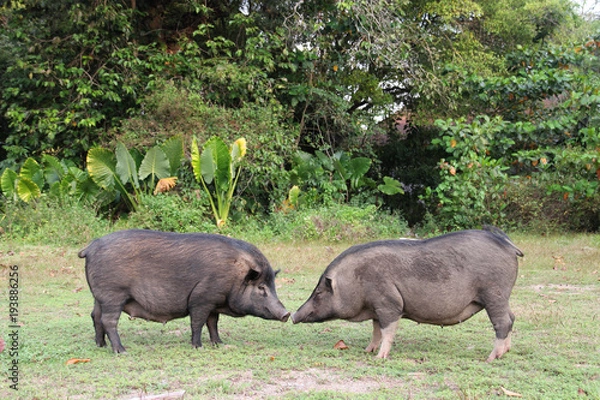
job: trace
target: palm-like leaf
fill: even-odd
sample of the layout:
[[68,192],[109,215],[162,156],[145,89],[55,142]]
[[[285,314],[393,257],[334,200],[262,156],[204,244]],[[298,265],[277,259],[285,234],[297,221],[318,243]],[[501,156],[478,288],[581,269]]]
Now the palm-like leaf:
[[192,141],[191,154],[191,160],[192,168],[195,179],[199,182],[201,182],[202,176],[202,169],[200,163],[200,154],[198,144],[196,137],[193,137]]
[[11,198],[16,201],[15,193],[16,195],[16,185],[18,178],[18,174],[14,171],[8,168],[3,172],[3,173],[0,179],[0,186],[4,194],[7,198]]
[[161,145],[161,148],[165,154],[169,162],[169,176],[176,176],[181,164],[183,157],[183,141],[180,136],[176,136],[171,138]]
[[39,186],[32,180],[27,177],[21,176],[23,177],[19,177],[17,184],[17,193],[20,199],[27,203],[41,196],[41,190]]
[[60,162],[56,157],[50,155],[44,154],[42,158],[43,169],[46,182],[50,185],[61,180],[67,172],[68,170],[65,164]]
[[19,175],[20,178],[27,178],[29,179],[39,187],[37,188],[42,188],[44,184],[44,176],[42,168],[37,161],[32,158],[27,158],[20,170]]
[[170,176],[169,161],[163,150],[159,147],[155,146],[148,151],[141,164],[139,170],[139,178],[142,180],[150,176],[152,177],[152,187],[154,184],[155,178],[162,179]]
[[130,181],[135,188],[139,188],[139,184],[136,164],[133,157],[127,149],[122,143],[118,143],[115,151],[117,163],[116,162],[115,172],[117,173],[123,184],[127,184]]
[[116,163],[114,154],[109,150],[102,148],[93,148],[88,151],[86,160],[87,162],[87,169],[90,176],[97,185],[106,190],[113,190],[115,187],[115,182],[118,178],[115,171]]
[[206,142],[204,149],[200,157],[200,163],[202,175],[206,183],[209,184],[214,181],[216,189],[227,192],[230,186],[231,178],[231,171],[230,167],[231,163],[231,156],[228,147],[221,138],[213,137]]
[[123,198],[128,208],[135,211],[137,208],[137,200],[129,194],[125,188],[116,171],[116,160],[114,154],[109,150],[101,148],[93,148],[88,151],[87,158],[87,168],[89,175],[98,186],[109,192],[116,190]]

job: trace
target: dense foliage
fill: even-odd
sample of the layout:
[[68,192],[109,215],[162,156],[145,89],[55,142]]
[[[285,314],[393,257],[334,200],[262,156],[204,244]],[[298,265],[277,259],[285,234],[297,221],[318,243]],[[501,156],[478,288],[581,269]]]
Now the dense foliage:
[[[600,226],[600,32],[597,18],[577,16],[575,5],[566,0],[460,0],[247,1],[152,0],[147,2],[13,0],[0,8],[0,137],[4,211],[20,202],[17,185],[36,203],[55,181],[63,181],[62,191],[52,190],[53,197],[74,197],[85,188],[86,198],[103,215],[117,216],[137,210],[139,200],[152,205],[130,185],[109,193],[85,172],[101,147],[108,154],[159,155],[158,150],[175,137],[183,140],[184,162],[172,166],[178,180],[175,191],[168,194],[184,200],[196,195],[208,220],[209,200],[201,195],[189,161],[193,136],[201,147],[214,135],[229,143],[242,136],[248,147],[232,207],[232,219],[240,221],[245,215],[280,213],[347,203],[400,211],[410,224],[434,224],[443,230],[476,226],[485,223],[514,226],[548,225],[578,230],[598,230]],[[39,194],[29,182],[29,166],[38,163],[42,172],[48,162],[61,164],[62,175],[46,184],[38,177]]]

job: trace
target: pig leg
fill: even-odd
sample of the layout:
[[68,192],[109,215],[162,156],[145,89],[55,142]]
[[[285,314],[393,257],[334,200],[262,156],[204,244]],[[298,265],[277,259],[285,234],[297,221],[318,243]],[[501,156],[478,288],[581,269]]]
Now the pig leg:
[[375,349],[378,348],[381,342],[382,336],[379,321],[374,319],[372,322],[373,322],[373,332],[372,339],[370,343],[365,350],[367,352],[374,352]]
[[381,346],[376,358],[382,358],[386,359],[389,355],[395,334],[398,324],[398,320],[395,321],[390,323],[385,326],[382,326],[381,322],[379,323],[381,327]]
[[206,323],[209,332],[210,340],[213,345],[218,345],[216,344],[222,343],[222,341],[219,336],[217,326],[219,317],[219,313],[210,313]]
[[[216,318],[212,319],[210,309],[205,307],[197,307],[190,310],[190,316],[192,335],[192,346],[196,348],[202,347],[201,334],[202,336],[202,328],[206,323],[209,328],[209,335],[213,327],[216,333]],[[213,338],[211,334],[211,341]],[[208,322],[210,319],[210,323]]]
[[102,314],[100,306],[98,302],[99,301],[95,301],[93,310],[91,314],[91,318],[92,318],[95,330],[95,340],[98,347],[106,347],[105,335],[106,333],[102,324],[101,319]]
[[116,353],[123,353],[126,351],[121,342],[117,329],[118,320],[121,314],[122,306],[106,305],[101,305],[101,318],[100,316],[101,323],[111,343],[113,351]]
[[507,306],[500,309],[503,311],[493,312],[495,311],[486,309],[495,330],[496,336],[494,348],[485,362],[490,362],[497,358],[499,358],[511,349],[511,340],[510,336],[515,317],[515,316]]

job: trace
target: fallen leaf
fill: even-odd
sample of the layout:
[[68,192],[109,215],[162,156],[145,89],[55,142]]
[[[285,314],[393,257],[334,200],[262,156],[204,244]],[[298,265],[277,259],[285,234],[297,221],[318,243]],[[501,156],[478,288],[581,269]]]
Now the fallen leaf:
[[163,178],[158,181],[156,187],[154,191],[154,195],[161,193],[167,192],[174,188],[176,184],[177,178],[178,177],[170,177],[166,178]]
[[501,389],[504,394],[505,395],[511,397],[521,397],[523,396],[519,393],[514,392],[504,388],[505,387],[501,387]]
[[340,340],[334,345],[334,349],[342,350],[346,350],[350,348],[345,344],[346,343],[342,340]]
[[77,293],[83,290],[83,287],[78,287],[72,291],[74,292],[72,293]]
[[69,365],[81,363],[87,363],[91,361],[91,359],[87,358],[88,359],[75,358],[71,358],[73,359],[69,359],[66,363],[66,365]]
[[5,348],[5,342],[3,338],[0,338],[0,354]]

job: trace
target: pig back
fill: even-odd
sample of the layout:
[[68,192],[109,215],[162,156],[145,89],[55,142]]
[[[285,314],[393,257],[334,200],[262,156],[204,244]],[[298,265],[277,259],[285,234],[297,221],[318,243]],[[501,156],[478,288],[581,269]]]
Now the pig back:
[[517,256],[522,254],[503,233],[483,230],[473,230],[453,233],[426,240],[396,240],[378,241],[352,247],[332,262],[324,274],[344,283],[355,296],[364,296],[366,303],[375,304],[382,299],[399,307],[405,317],[422,322],[440,322],[451,316],[458,315],[471,304],[487,304],[490,294],[508,299],[516,280],[518,267]]
[[235,267],[237,260],[248,256],[249,244],[219,235],[203,234],[182,234],[140,230],[129,230],[116,232],[95,240],[78,254],[86,259],[86,276],[93,295],[99,300],[122,296],[124,292],[128,297],[133,298],[145,307],[157,312],[178,311],[187,308],[187,297],[194,288],[203,282],[210,283],[214,296],[224,297],[236,279],[243,280],[242,271]]

